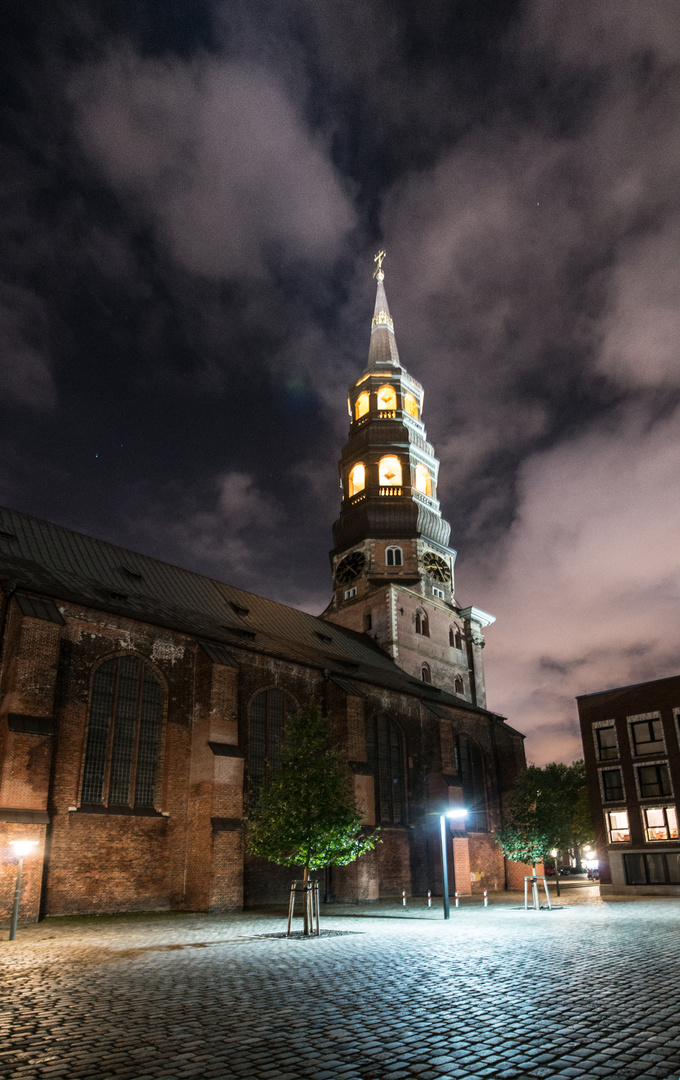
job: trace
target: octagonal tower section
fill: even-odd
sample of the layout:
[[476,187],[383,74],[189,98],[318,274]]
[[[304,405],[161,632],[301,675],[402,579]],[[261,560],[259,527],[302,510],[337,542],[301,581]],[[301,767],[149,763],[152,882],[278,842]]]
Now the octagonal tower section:
[[408,673],[485,708],[486,702],[481,652],[483,628],[494,621],[494,617],[474,607],[460,608],[456,601],[454,583],[455,550],[449,546],[450,524],[442,518],[437,493],[439,464],[423,423],[424,388],[401,364],[384,286],[384,271],[379,267],[367,366],[349,389],[348,406],[351,427],[339,464],[342,498],[339,519],[333,524],[334,548],[330,555],[334,582],[333,599],[322,616],[328,620],[368,634]]

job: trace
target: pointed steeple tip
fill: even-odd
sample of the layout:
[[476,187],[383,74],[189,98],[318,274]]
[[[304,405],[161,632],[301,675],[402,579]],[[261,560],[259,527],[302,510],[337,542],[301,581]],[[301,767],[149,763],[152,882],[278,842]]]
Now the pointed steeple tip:
[[367,368],[386,365],[399,366],[399,359],[394,332],[394,325],[389,310],[383,282],[384,278],[383,261],[385,257],[385,250],[380,250],[373,260],[377,265],[373,276],[377,279],[376,301],[371,326],[371,341]]

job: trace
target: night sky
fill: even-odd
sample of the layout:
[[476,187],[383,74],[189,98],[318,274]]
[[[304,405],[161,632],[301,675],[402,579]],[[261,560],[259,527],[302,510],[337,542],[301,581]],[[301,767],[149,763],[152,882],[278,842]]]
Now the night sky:
[[441,462],[439,495],[458,550],[457,597],[497,615],[485,652],[489,705],[528,735],[527,755],[539,763],[581,757],[574,695],[677,673],[680,578],[680,7],[676,0],[392,0],[91,0],[87,2],[5,4],[0,33],[2,173],[0,265],[0,503],[202,572],[317,613],[330,598],[331,524],[339,510],[337,460],[348,429],[346,389],[365,366],[374,298],[373,253],[386,248],[385,283],[402,363],[425,387],[424,421]]

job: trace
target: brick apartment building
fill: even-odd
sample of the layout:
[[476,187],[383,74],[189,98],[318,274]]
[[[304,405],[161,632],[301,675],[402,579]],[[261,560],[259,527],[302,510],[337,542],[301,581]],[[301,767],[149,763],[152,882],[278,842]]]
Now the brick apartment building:
[[276,757],[288,715],[307,702],[322,703],[369,827],[379,823],[383,842],[354,865],[328,872],[323,890],[338,899],[372,900],[389,894],[441,891],[438,816],[451,803],[468,807],[467,828],[449,836],[457,890],[466,892],[515,884],[524,868],[505,863],[493,836],[503,797],[524,762],[523,737],[486,707],[481,632],[494,618],[454,599],[454,554],[436,497],[437,463],[421,422],[423,390],[400,365],[380,271],[368,366],[350,392],[350,438],[341,460],[343,495],[333,554],[334,595],[325,615],[316,617],[205,577],[12,511],[0,511],[0,914],[8,914],[16,871],[8,840],[33,836],[40,844],[27,861],[21,919],[47,914],[171,909],[222,911],[285,898],[292,871],[247,856],[244,839],[250,800]]
[[600,869],[600,888],[603,893],[626,894],[680,894],[680,841],[678,831],[677,798],[680,791],[680,676],[677,676],[581,696],[577,698],[587,777]]

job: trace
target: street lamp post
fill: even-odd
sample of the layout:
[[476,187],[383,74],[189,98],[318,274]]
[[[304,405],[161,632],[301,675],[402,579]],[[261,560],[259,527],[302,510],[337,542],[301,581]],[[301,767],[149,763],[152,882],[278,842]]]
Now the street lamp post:
[[555,873],[556,881],[556,894],[559,898],[560,894],[559,877],[558,857],[559,853],[559,849],[552,849],[550,853],[553,858],[554,862]]
[[456,818],[464,820],[467,814],[467,809],[462,807],[454,807],[446,811],[440,815],[441,848],[442,856],[443,900],[444,920],[450,919],[449,888],[448,865],[446,837],[446,818]]
[[16,840],[10,841],[10,845],[15,849],[15,853],[18,857],[18,866],[13,907],[10,923],[9,940],[14,940],[16,937],[19,909],[23,861],[24,857],[30,853],[34,846],[38,844],[38,840]]

